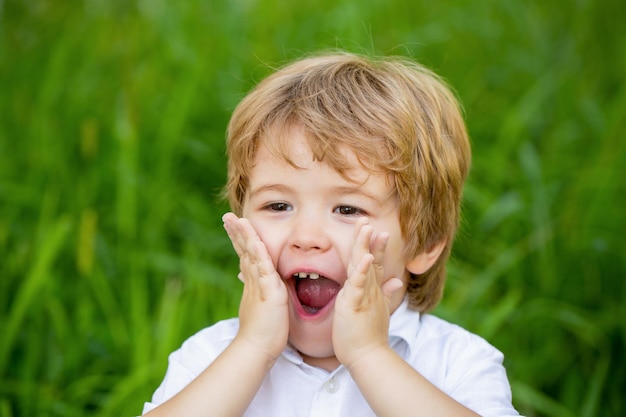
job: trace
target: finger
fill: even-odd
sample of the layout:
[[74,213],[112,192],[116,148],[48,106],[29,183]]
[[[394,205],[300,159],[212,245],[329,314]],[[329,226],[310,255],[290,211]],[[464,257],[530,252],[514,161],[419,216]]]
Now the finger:
[[[259,275],[258,266],[259,258],[265,256],[269,258],[263,244],[248,219],[238,217],[232,213],[227,213],[221,218],[224,222],[224,227],[240,259],[240,273],[238,277],[243,283],[249,283],[249,277],[255,278]],[[254,291],[254,287],[248,289]]]
[[239,219],[237,216],[232,213],[226,213],[222,218],[224,227],[236,253],[240,257],[242,256],[245,250],[245,242],[244,238],[241,234],[241,229],[238,223]]
[[393,277],[386,281],[381,285],[381,289],[384,295],[388,302],[390,302],[393,295],[395,293],[403,287],[403,283],[401,279]]
[[350,260],[348,266],[348,276],[352,275],[352,271],[357,267],[357,263],[361,260],[364,255],[370,253],[370,241],[373,231],[372,227],[368,223],[367,218],[358,218],[355,228],[354,239]]
[[389,234],[386,232],[380,232],[373,240],[370,249],[372,254],[374,258],[372,264],[373,269],[375,274],[376,282],[380,286],[383,282],[384,278],[384,261],[387,244],[389,240]]
[[382,263],[389,238],[389,233],[385,232],[380,232],[382,233],[378,233],[372,241],[370,247],[370,251],[374,256],[374,262],[378,263]]
[[223,216],[224,226],[227,232],[235,250],[239,257],[249,256],[252,262],[256,262],[256,253],[254,249],[254,245],[261,240],[247,218],[239,218],[232,213],[228,213]]
[[372,226],[369,223],[367,218],[363,217],[363,218],[358,219],[357,224],[355,231],[354,241],[355,241],[354,247],[363,253],[369,253],[370,249],[370,241],[372,236],[373,230]]
[[[256,231],[250,222],[247,218],[240,218],[238,221],[238,225],[241,236],[242,237],[241,242],[245,249],[245,251],[254,256],[255,262],[259,257],[258,244],[262,242]],[[265,248],[264,244],[262,248]]]
[[358,311],[362,305],[366,304],[368,291],[367,292],[368,280],[369,282],[368,275],[371,274],[370,267],[374,257],[369,253],[362,256],[355,268],[353,272],[349,277],[342,290],[342,295],[350,308]]
[[248,242],[245,249],[240,257],[240,269],[244,278],[244,282],[250,286],[254,291],[258,286],[258,279],[260,274],[259,269],[259,259],[258,246],[263,247],[262,241],[255,244],[254,242]]
[[242,256],[240,258],[240,266],[243,273],[246,277],[252,277],[255,279],[271,276],[273,278],[278,277],[275,267],[264,243],[261,241],[253,227],[246,218],[239,219],[238,225],[242,236],[245,236],[245,243],[241,242],[243,246]]
[[359,217],[356,221],[354,230],[353,235],[353,240],[356,240],[363,226],[368,225],[369,221],[367,217],[363,216],[364,217]]
[[261,298],[263,300],[274,299],[282,293],[283,283],[270,257],[264,244],[260,241],[258,241],[255,246],[255,251],[258,255],[257,272],[258,280],[257,280]]

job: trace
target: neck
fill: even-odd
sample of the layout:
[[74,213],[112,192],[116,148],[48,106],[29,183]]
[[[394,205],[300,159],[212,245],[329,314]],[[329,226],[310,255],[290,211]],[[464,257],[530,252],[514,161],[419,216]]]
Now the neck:
[[335,356],[320,358],[308,356],[300,352],[304,362],[311,366],[323,369],[330,373],[339,367],[340,363]]

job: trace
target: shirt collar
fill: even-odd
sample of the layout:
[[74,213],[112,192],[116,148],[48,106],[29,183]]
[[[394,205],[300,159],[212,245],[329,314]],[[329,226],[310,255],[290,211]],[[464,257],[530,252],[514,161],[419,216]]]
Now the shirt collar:
[[421,322],[420,319],[421,314],[417,311],[409,308],[409,304],[408,297],[405,297],[403,301],[391,315],[389,329],[389,335],[390,343],[392,344],[398,339],[405,342],[409,349],[411,348],[419,330]]
[[[420,313],[409,308],[408,296],[403,301],[391,315],[389,329],[389,335],[390,345],[398,340],[404,342],[410,351],[412,344],[416,337],[420,327]],[[289,344],[283,352],[283,357],[297,365],[303,365],[303,360],[300,354]]]

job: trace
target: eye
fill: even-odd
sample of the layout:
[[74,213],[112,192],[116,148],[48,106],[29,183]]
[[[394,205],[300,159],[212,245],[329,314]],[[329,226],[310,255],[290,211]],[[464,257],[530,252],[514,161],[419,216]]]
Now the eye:
[[337,206],[334,210],[334,212],[343,215],[348,216],[361,215],[365,215],[364,211],[356,207],[344,205],[340,206]]
[[265,209],[272,211],[280,212],[281,211],[291,211],[292,207],[287,203],[281,202],[274,202],[276,203],[271,203],[266,206],[265,205]]

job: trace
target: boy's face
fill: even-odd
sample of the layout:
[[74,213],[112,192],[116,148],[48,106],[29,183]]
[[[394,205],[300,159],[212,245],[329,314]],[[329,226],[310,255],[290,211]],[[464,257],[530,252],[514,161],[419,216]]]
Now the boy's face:
[[[385,254],[384,265],[385,280],[397,276],[406,284],[408,274],[404,257],[404,243],[400,229],[397,198],[383,174],[367,172],[349,150],[346,154],[351,164],[347,169],[349,180],[343,177],[324,162],[315,161],[301,130],[294,129],[289,133],[292,139],[289,151],[290,158],[299,168],[293,167],[282,159],[271,154],[261,141],[250,175],[250,182],[243,208],[243,217],[247,217],[266,246],[278,273],[284,281],[289,293],[289,341],[302,355],[307,363],[320,365],[336,362],[332,345],[332,323],[335,296],[347,278],[347,271],[353,246],[356,219],[366,216],[375,233],[386,232],[390,235]],[[394,311],[402,301],[405,292],[404,288],[393,295],[391,307]]]

